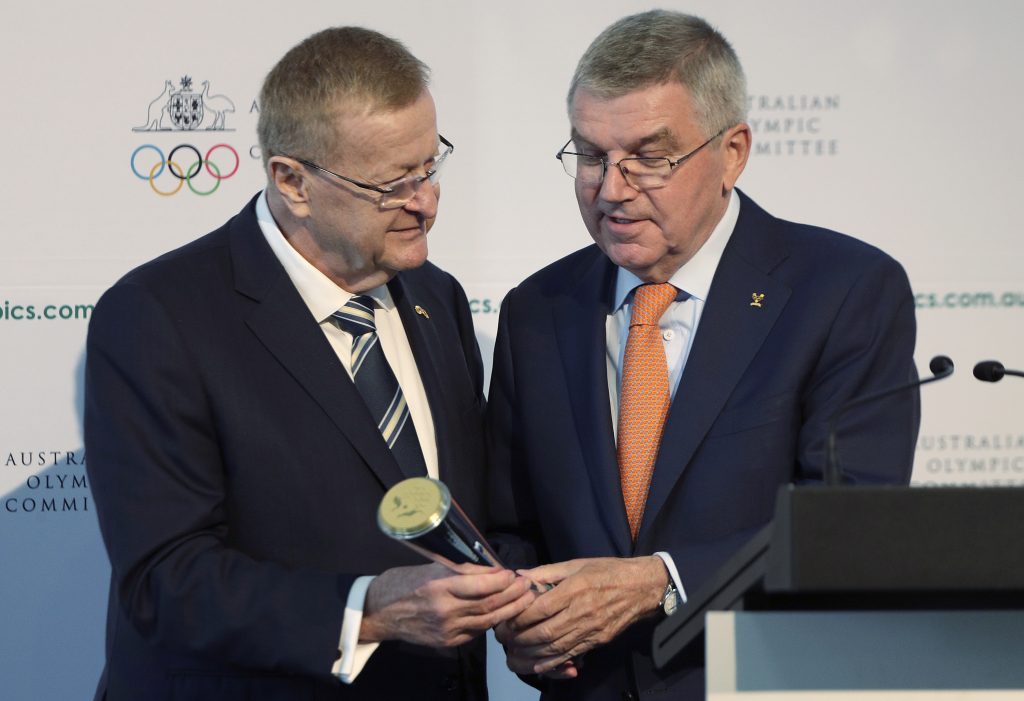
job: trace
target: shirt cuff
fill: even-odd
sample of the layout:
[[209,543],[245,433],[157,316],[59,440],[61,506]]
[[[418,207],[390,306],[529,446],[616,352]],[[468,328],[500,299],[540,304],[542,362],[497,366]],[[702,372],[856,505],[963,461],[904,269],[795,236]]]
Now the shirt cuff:
[[359,634],[367,590],[374,577],[369,575],[357,578],[351,587],[347,598],[339,644],[340,656],[330,671],[343,682],[349,684],[354,681],[380,643],[359,643]]
[[680,597],[680,603],[686,603],[687,599],[686,593],[681,581],[678,571],[670,554],[663,551],[653,553],[662,559],[665,565],[671,579]]

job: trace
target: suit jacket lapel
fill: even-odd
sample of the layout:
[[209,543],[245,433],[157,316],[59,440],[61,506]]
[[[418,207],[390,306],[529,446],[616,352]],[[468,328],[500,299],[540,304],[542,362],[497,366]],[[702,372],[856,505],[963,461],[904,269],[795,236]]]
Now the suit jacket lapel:
[[594,246],[594,255],[588,258],[576,278],[569,294],[553,301],[552,309],[559,351],[568,387],[577,437],[582,453],[591,491],[603,517],[606,530],[620,556],[628,555],[631,549],[631,538],[622,498],[615,448],[608,389],[606,350],[606,321],[611,307],[616,267]]
[[[774,234],[774,219],[742,194],[740,217],[716,271],[694,343],[667,419],[638,538],[640,542],[724,406],[729,396],[757,353],[788,300],[791,290],[770,276],[771,270],[788,255]],[[759,308],[751,305],[753,293],[765,295]]]
[[443,381],[439,374],[447,365],[435,324],[425,322],[429,319],[416,313],[413,302],[422,301],[428,308],[441,306],[440,302],[433,304],[433,298],[427,290],[418,289],[400,275],[390,282],[388,286],[401,318],[425,392],[433,419],[439,471],[445,470],[442,480],[455,481],[449,472],[457,463],[457,455],[453,448],[453,440],[447,434],[447,427],[451,422],[444,419],[455,411],[447,400],[448,395],[443,389],[451,384]]
[[257,302],[246,318],[246,323],[260,341],[323,410],[360,455],[386,488],[405,478],[380,435],[355,386],[340,364],[333,350],[266,242],[256,220],[254,201],[232,222],[230,234],[231,251],[237,291]]

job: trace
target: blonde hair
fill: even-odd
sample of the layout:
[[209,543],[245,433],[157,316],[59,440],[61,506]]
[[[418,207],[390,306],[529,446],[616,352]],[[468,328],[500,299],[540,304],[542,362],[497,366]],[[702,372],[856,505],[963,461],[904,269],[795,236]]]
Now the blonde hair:
[[341,111],[352,108],[369,111],[392,110],[411,105],[428,86],[429,69],[398,41],[372,30],[358,27],[339,27],[324,30],[310,36],[287,52],[271,70],[265,79],[260,94],[260,112],[257,129],[264,165],[271,156],[286,155],[315,160],[338,156],[336,118]]

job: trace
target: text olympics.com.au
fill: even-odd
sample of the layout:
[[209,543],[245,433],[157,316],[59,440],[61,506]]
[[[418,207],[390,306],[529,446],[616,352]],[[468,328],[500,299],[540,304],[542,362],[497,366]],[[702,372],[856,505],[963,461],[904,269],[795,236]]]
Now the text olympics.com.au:
[[1024,308],[1024,292],[1018,291],[992,292],[960,291],[952,292],[919,292],[915,294],[915,301],[917,309],[990,308],[1006,308],[1017,307]]
[[5,300],[0,308],[0,321],[18,321],[33,320],[56,321],[75,321],[88,320],[95,305],[82,303],[68,304],[22,304]]
[[[94,304],[22,304],[5,300],[0,307],[0,321],[20,321],[31,320],[64,321],[89,320],[94,307]],[[500,303],[496,300],[486,298],[469,300],[470,307],[472,314],[496,314],[500,308]]]
[[[1024,308],[1024,292],[1011,292],[920,292],[915,294],[915,301],[918,309],[955,308],[1008,308],[1017,307]],[[84,303],[49,304],[19,303],[6,300],[0,306],[0,321],[44,320],[49,321],[74,321],[88,320],[95,305]],[[500,310],[500,301],[485,298],[470,300],[471,311],[475,314],[494,314]]]
[[[0,321],[17,321],[32,320],[65,321],[88,320],[94,308],[94,304],[24,304],[5,300],[0,307]],[[489,298],[470,300],[470,307],[473,314],[496,314],[500,308],[500,302]]]

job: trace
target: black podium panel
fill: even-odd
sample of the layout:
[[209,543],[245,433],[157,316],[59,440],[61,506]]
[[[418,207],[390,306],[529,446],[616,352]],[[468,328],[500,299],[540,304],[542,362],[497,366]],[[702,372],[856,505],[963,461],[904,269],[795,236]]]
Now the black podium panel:
[[850,487],[831,489],[824,487],[789,488],[779,491],[765,589],[770,592],[808,592],[825,591],[956,592],[965,590],[1008,591],[1024,589],[1024,490],[1016,488],[968,488]]
[[702,589],[698,590],[678,612],[657,627],[653,641],[653,658],[657,666],[667,664],[675,655],[702,639],[705,613],[710,610],[1024,608],[1024,488],[860,487],[789,486],[779,490],[773,522],[750,540]]

